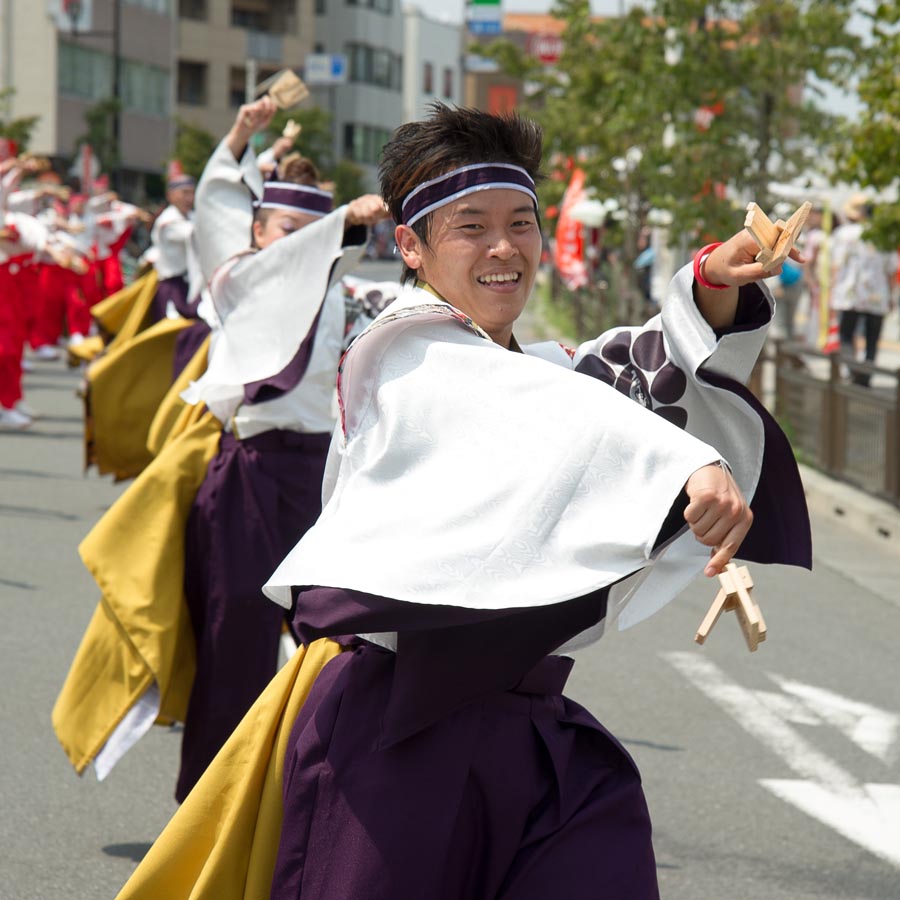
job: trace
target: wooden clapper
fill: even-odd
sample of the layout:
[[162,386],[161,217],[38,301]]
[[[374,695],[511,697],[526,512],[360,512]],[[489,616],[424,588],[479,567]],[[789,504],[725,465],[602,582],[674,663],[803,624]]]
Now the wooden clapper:
[[711,630],[723,612],[735,611],[750,652],[755,652],[759,644],[766,639],[766,626],[760,609],[751,596],[753,581],[746,566],[739,567],[733,563],[727,563],[725,571],[718,575],[721,587],[706,616],[703,620],[695,636],[695,641],[700,644],[704,643]]
[[256,96],[261,96],[267,92],[278,108],[284,110],[293,108],[309,96],[309,90],[303,81],[290,69],[283,69],[256,85]]
[[780,219],[773,223],[755,202],[748,203],[744,226],[761,248],[755,258],[763,267],[764,271],[770,271],[781,265],[787,258],[812,208],[812,204],[806,200],[786,222]]
[[[754,652],[766,636],[766,625],[759,607],[751,596],[753,584],[748,568],[729,563],[719,577],[721,588],[695,636],[696,643],[703,644],[722,612],[735,610],[750,652]],[[756,257],[766,271],[774,270],[786,260],[812,208],[811,202],[805,201],[786,222],[780,219],[773,223],[755,202],[748,203],[744,225],[761,249]]]

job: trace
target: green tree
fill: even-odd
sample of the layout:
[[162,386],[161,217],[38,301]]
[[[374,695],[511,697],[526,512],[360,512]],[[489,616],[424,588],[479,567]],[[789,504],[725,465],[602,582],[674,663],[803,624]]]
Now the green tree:
[[[553,13],[565,22],[562,57],[553,69],[545,69],[506,41],[480,51],[497,59],[503,68],[532,86],[526,107],[544,125],[548,160],[578,159],[598,197],[617,199],[623,213],[617,228],[617,316],[634,321],[643,312],[633,264],[650,209],[666,210],[673,218],[673,230],[695,245],[709,236],[734,233],[741,217],[726,196],[753,199],[770,209],[769,183],[791,179],[820,156],[833,126],[830,116],[801,98],[810,72],[821,82],[840,81],[852,63],[857,39],[844,29],[853,0],[757,0],[753,2],[702,2],[698,0],[657,0],[620,17],[593,19],[587,0],[558,0]],[[544,189],[545,201],[556,202],[563,185],[553,181]]]
[[0,109],[4,110],[0,118],[0,137],[14,141],[17,145],[19,153],[27,151],[33,131],[40,119],[40,116],[28,116],[12,118],[8,114],[15,91],[13,87],[0,91]]
[[276,112],[267,132],[268,143],[273,142],[282,132],[288,120],[292,119],[303,128],[295,143],[295,150],[312,160],[319,171],[324,182],[334,182],[335,204],[342,204],[364,193],[364,171],[351,160],[334,160],[332,148],[331,115],[317,106],[307,109]]
[[176,122],[176,137],[174,150],[172,158],[180,162],[185,173],[199,179],[206,164],[217,144],[216,138],[209,132],[179,118]]
[[358,164],[348,159],[341,159],[330,171],[330,180],[334,182],[334,199],[335,205],[344,204],[366,192],[364,184],[364,171]]
[[334,164],[332,149],[331,124],[331,117],[328,112],[318,107],[312,107],[307,109],[279,110],[273,118],[267,131],[268,143],[271,144],[282,132],[287,121],[292,119],[301,126],[302,130],[295,144],[295,149],[308,158],[323,172],[330,172]]
[[84,114],[86,132],[75,140],[75,151],[84,143],[90,144],[103,173],[115,173],[120,163],[120,149],[115,126],[116,117],[120,115],[122,106],[120,101],[111,97],[100,101],[87,109]]
[[[858,94],[862,107],[859,115],[846,126],[836,153],[842,178],[880,191],[897,193],[900,188],[900,69],[897,62],[900,57],[900,1],[880,2],[871,10],[866,12],[871,26],[871,38],[860,55],[858,70]],[[900,203],[877,204],[867,236],[884,249],[891,250],[900,246]]]

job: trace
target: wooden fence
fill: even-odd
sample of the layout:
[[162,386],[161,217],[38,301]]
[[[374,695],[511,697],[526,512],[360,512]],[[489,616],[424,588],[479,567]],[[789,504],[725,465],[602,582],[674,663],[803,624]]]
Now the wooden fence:
[[[749,385],[771,409],[786,432],[800,460],[836,478],[851,484],[875,496],[900,506],[900,371],[862,363],[849,363],[837,354],[825,354],[794,343],[777,342],[768,346]],[[867,376],[870,380],[870,387],[856,383]]]

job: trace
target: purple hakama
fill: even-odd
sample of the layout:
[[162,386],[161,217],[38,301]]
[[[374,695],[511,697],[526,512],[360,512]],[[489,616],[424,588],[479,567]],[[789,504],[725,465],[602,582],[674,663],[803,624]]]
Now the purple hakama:
[[260,588],[277,564],[315,521],[321,510],[321,486],[330,435],[273,430],[240,441],[228,432],[222,435],[219,453],[212,461],[192,509],[187,527],[185,592],[197,641],[197,669],[185,725],[176,798],[182,801],[234,728],[276,672],[279,641],[285,619],[284,612],[265,598]]
[[197,319],[194,323],[178,333],[176,337],[173,361],[172,382],[176,381],[181,373],[196,353],[211,331],[209,326],[203,319]]
[[651,900],[658,896],[650,821],[637,769],[627,752],[584,708],[560,695],[573,663],[564,657],[545,657],[510,690],[493,692],[465,705],[408,738],[384,746],[383,718],[392,694],[397,655],[365,642],[331,661],[319,677],[295,725],[285,763],[284,786],[285,816],[271,899],[382,900],[425,897],[442,900],[545,900],[549,897]]
[[188,303],[188,284],[186,279],[182,274],[161,280],[158,283],[156,292],[150,306],[149,315],[149,322],[153,324],[166,318],[170,301],[177,310]]
[[322,633],[398,627],[397,654],[356,638],[338,638],[355,648],[332,661],[320,675],[292,731],[284,768],[284,820],[271,897],[337,900],[426,897],[450,900],[535,900],[552,896],[652,899],[658,897],[650,823],[637,769],[627,752],[586,710],[561,695],[574,661],[547,654],[571,636],[605,617],[608,590],[539,609],[485,610],[424,606],[342,589],[300,588],[294,626],[305,642]]

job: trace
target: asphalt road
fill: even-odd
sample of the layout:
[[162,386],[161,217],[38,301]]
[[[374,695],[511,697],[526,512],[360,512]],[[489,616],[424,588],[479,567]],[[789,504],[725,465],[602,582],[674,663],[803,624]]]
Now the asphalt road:
[[[568,690],[621,738],[640,765],[652,814],[662,897],[670,900],[895,900],[900,897],[900,654],[900,559],[883,545],[816,519],[816,564],[813,573],[761,566],[752,567],[756,596],[767,619],[769,638],[754,655],[747,651],[732,613],[723,617],[702,649],[692,637],[716,591],[714,584],[701,579],[659,615],[627,632],[613,632],[580,656]],[[0,434],[0,672],[4,690],[0,724],[0,899],[37,900],[112,898],[172,813],[180,733],[157,727],[133,749],[103,783],[75,775],[51,731],[50,710],[98,597],[96,587],[77,557],[77,544],[124,487],[81,471],[81,410],[74,393],[78,376],[60,363],[40,363],[26,378],[27,400],[46,414],[28,433]]]

